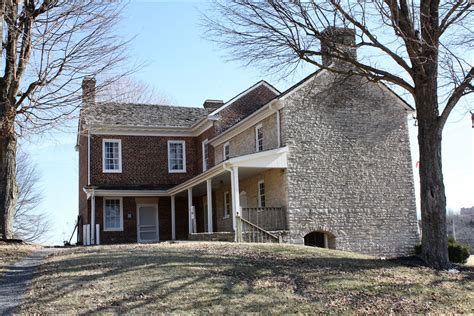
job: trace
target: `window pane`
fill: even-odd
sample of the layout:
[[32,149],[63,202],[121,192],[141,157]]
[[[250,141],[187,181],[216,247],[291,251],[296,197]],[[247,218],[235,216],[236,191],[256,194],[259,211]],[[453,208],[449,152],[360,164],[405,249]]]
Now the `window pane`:
[[119,142],[113,141],[109,141],[111,142],[105,142],[104,145],[104,165],[106,170],[119,170],[120,168],[120,157]]
[[120,205],[120,200],[118,199],[107,199],[105,202],[105,220],[104,227],[107,229],[120,229],[121,227]]
[[171,170],[184,170],[184,143],[179,143],[175,142],[177,143],[170,143],[169,146],[169,165]]

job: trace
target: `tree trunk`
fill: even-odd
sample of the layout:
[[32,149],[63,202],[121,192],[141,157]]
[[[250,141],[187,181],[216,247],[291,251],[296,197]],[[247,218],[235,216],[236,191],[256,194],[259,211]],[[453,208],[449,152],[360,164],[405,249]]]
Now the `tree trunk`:
[[450,267],[448,253],[446,219],[446,201],[442,170],[441,142],[442,138],[442,128],[439,127],[438,108],[437,102],[436,83],[421,86],[417,91],[416,103],[418,124],[418,138],[420,157],[420,165],[419,169],[420,181],[421,214],[422,220],[422,256],[428,265],[436,269],[447,269]]
[[16,155],[17,141],[14,126],[13,119],[4,113],[0,117],[0,127],[1,125],[0,134],[0,238],[5,239],[9,239],[13,238],[13,220],[17,199],[18,192],[16,178]]

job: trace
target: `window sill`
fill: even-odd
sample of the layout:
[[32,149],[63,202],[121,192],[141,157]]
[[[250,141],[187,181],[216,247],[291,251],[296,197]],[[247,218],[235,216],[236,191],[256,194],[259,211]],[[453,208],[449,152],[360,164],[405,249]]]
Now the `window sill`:
[[122,173],[122,170],[103,170],[103,173]]
[[118,232],[123,231],[123,228],[119,228],[117,229],[105,229],[102,231],[107,232]]
[[223,216],[223,219],[229,219],[230,217],[230,215],[227,215]]
[[170,170],[167,172],[172,173],[186,173],[186,170]]

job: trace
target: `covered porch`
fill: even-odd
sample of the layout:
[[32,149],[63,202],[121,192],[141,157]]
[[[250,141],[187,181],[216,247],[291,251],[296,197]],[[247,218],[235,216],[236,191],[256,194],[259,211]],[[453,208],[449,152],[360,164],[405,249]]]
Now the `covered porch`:
[[204,173],[172,189],[175,193],[170,198],[187,197],[188,204],[189,238],[204,240],[235,240],[235,233],[238,229],[237,220],[241,218],[265,230],[272,231],[287,230],[287,217],[286,208],[287,204],[286,173],[288,147],[276,149],[238,157],[230,159],[210,169]]

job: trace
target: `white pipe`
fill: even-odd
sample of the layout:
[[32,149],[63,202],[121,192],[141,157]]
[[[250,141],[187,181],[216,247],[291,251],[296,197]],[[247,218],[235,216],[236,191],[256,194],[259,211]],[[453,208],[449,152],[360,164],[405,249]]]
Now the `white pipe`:
[[171,197],[171,222],[172,228],[171,226],[172,234],[172,240],[176,240],[176,228],[175,211],[175,197],[173,194]]
[[99,245],[100,245],[100,224],[96,224],[96,243],[94,244]]
[[212,205],[212,181],[213,180],[209,179],[206,181],[207,189],[207,206],[208,228],[208,232],[211,233],[213,232]]
[[[95,206],[96,208],[95,201],[96,203],[95,196],[95,191],[92,192],[91,201],[91,222],[90,222],[92,227],[91,232],[90,241],[91,239],[91,244],[95,244],[95,228],[94,230],[95,224]],[[105,213],[105,210],[104,211]]]
[[192,188],[188,188],[188,228],[189,234],[193,233],[193,229],[192,212],[192,207],[193,203],[192,198]]
[[91,142],[91,138],[89,130],[88,133],[88,144],[87,161],[87,182],[89,186],[91,184],[91,180],[90,163],[91,158],[90,160],[91,154],[90,156]]
[[83,245],[87,245],[87,225],[85,224],[83,224],[83,229],[82,233],[83,233],[82,243]]

